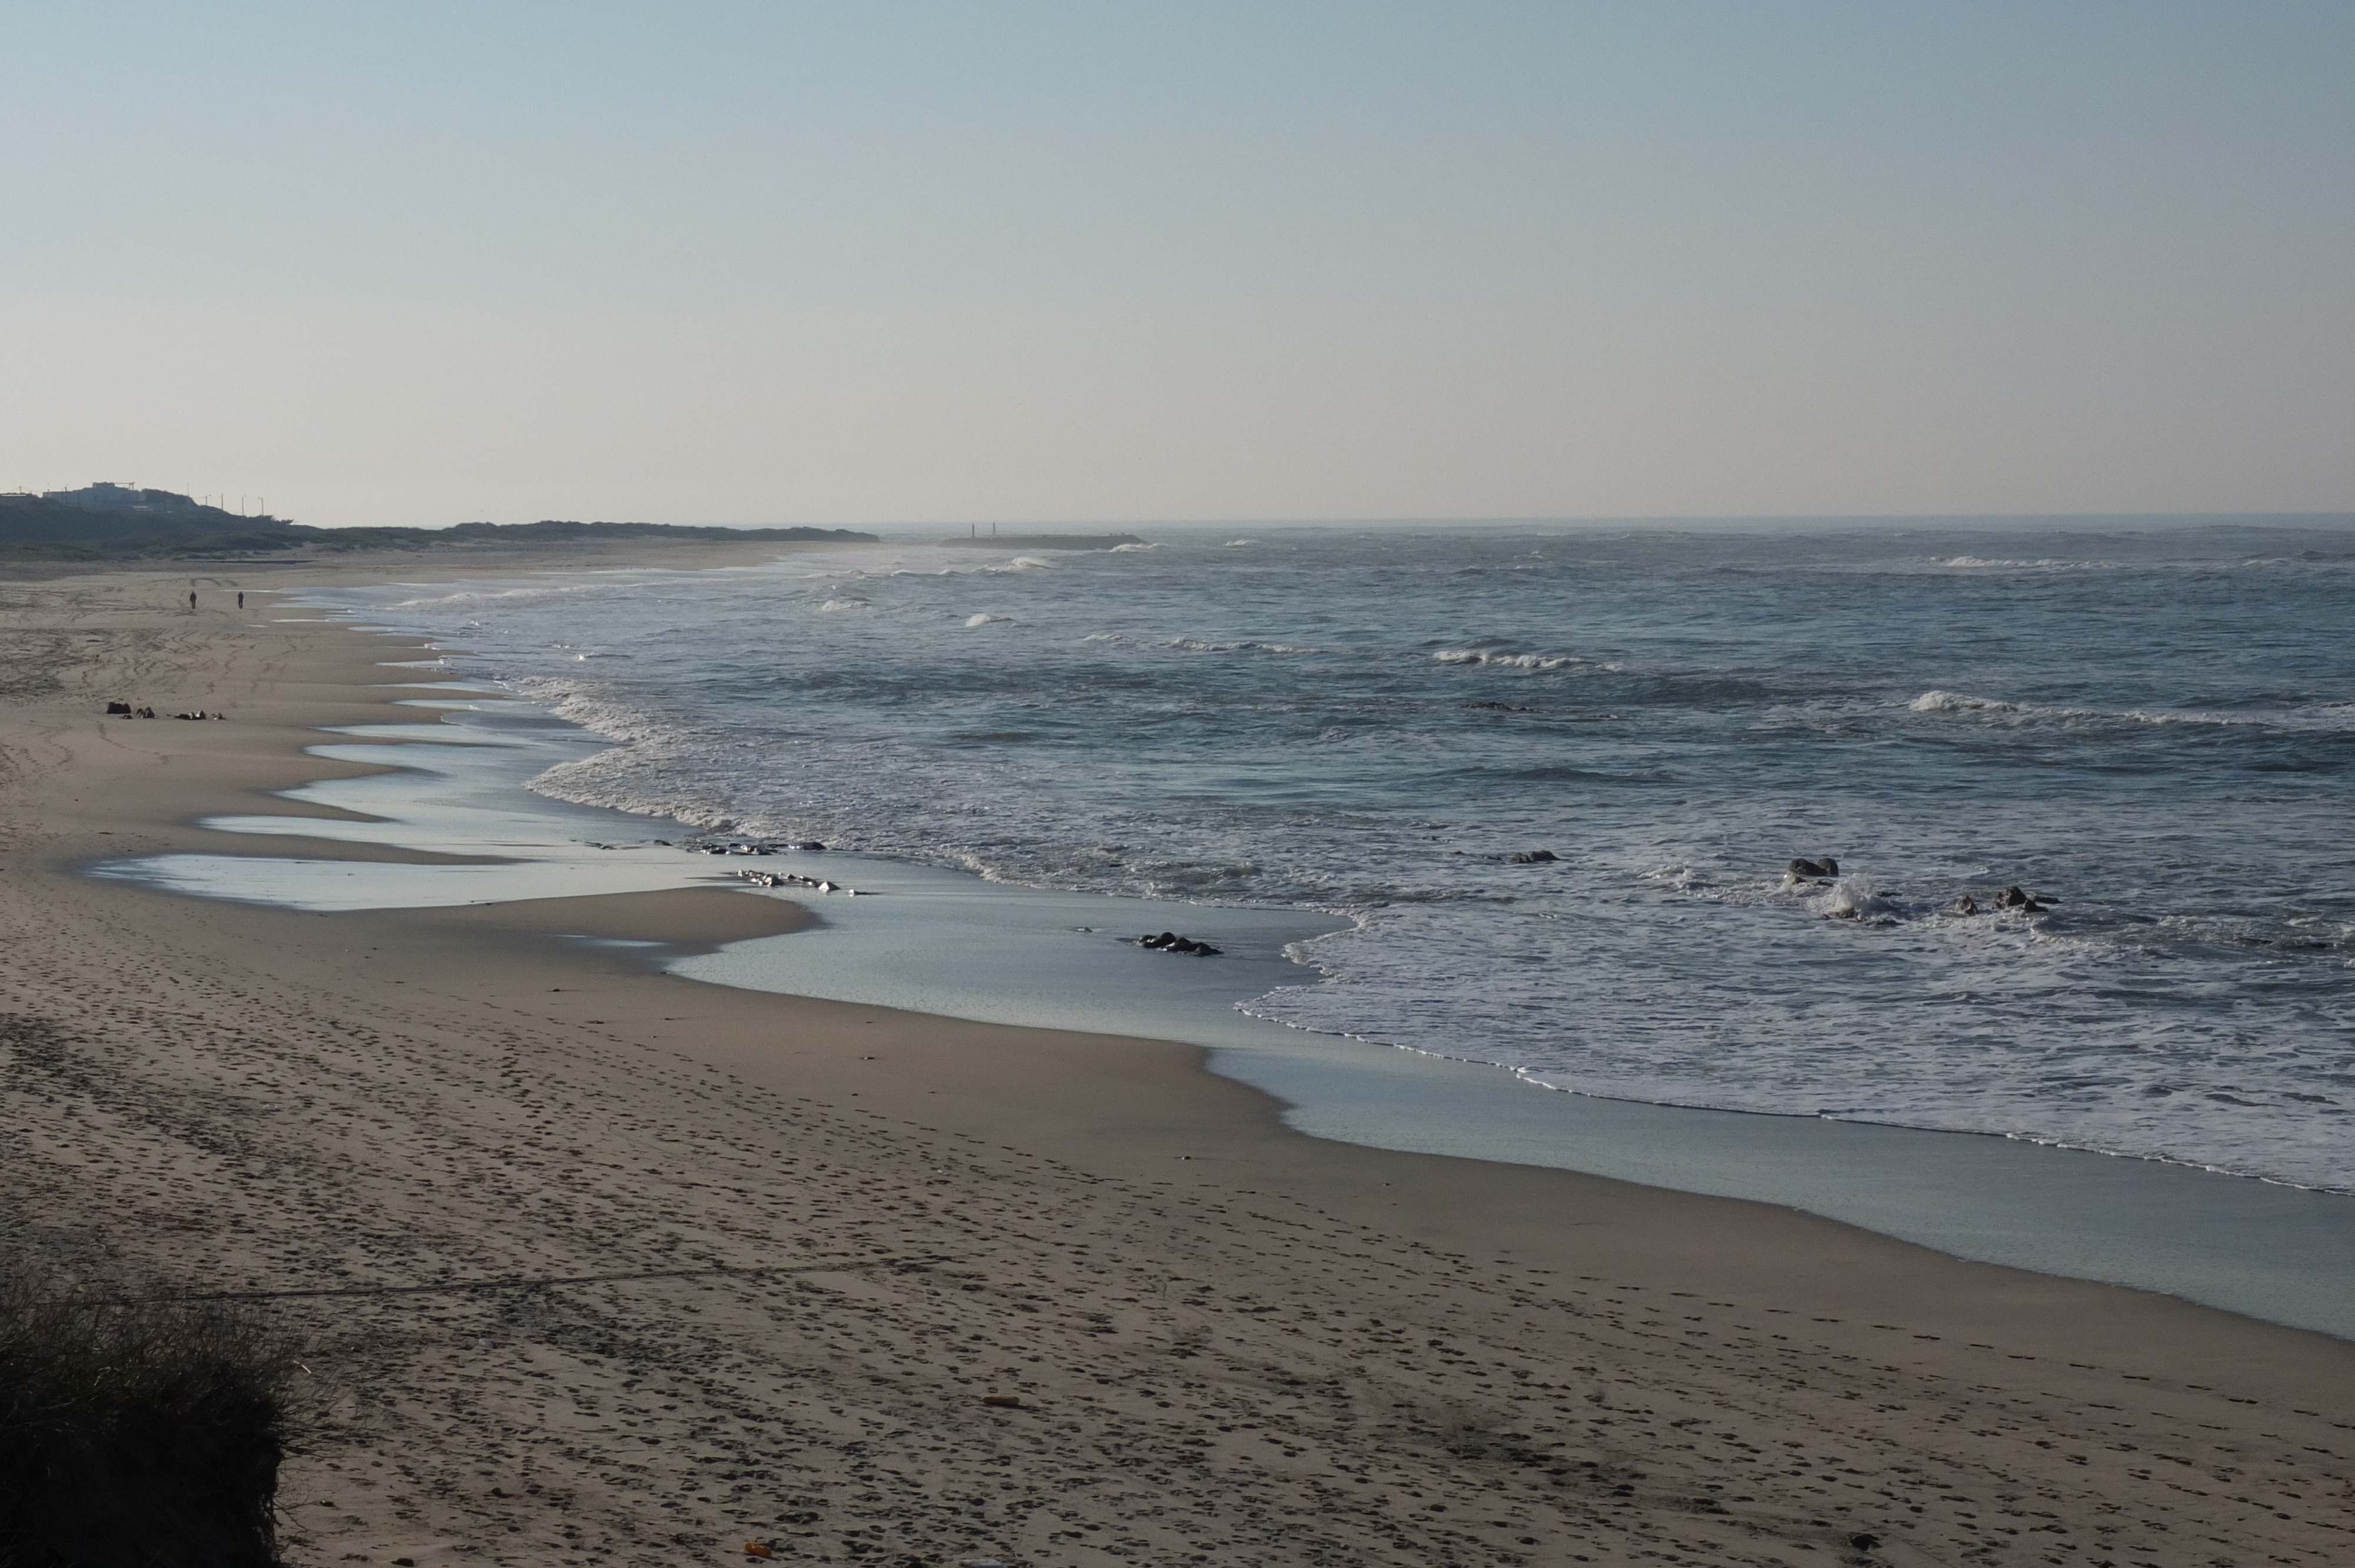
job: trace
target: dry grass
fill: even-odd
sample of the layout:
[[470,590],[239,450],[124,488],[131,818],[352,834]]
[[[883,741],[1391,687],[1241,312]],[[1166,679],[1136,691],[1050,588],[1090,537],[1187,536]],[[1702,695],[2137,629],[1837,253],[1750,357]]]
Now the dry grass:
[[107,1300],[62,1294],[57,1279],[13,1266],[0,1281],[0,1568],[71,1568],[133,1562],[179,1568],[268,1568],[276,1563],[274,1507],[291,1358],[257,1316],[215,1304]]

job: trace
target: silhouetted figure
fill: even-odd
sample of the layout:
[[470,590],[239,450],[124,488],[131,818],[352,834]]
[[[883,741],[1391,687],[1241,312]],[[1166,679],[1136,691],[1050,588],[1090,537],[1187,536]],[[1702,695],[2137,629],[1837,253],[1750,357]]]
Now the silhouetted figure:
[[188,597],[188,604],[190,611],[194,612],[197,605],[197,593],[194,590],[190,590]]
[[244,609],[245,599],[244,591],[240,590],[236,597],[237,606],[240,610]]

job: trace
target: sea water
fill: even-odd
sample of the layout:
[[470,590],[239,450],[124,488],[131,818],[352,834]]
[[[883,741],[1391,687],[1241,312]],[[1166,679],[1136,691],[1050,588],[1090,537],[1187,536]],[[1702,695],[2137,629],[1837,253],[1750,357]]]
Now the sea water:
[[[1149,529],[1148,546],[1077,553],[910,539],[719,572],[631,571],[320,592],[315,603],[466,650],[454,667],[531,697],[613,744],[570,748],[531,783],[555,800],[642,813],[724,835],[798,840],[1022,886],[1160,900],[1162,928],[1214,926],[1220,907],[1311,916],[1293,978],[1245,1001],[1248,1012],[1296,1029],[1501,1066],[1540,1085],[1622,1099],[1994,1134],[2346,1191],[2355,1176],[2355,520],[2098,523]],[[2014,885],[2048,902],[2033,915],[1990,907]],[[1828,856],[1837,877],[1792,877],[1789,862]]]

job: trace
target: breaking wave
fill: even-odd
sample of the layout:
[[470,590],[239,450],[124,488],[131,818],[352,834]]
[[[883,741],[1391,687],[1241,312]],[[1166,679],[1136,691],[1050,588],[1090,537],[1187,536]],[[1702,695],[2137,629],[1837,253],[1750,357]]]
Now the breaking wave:
[[1934,688],[1921,694],[1905,705],[1911,712],[1927,715],[1966,715],[2025,722],[2041,721],[2262,728],[2323,731],[2355,729],[2355,703],[2321,703],[2267,712],[2222,713],[2211,711],[2137,708],[2105,709],[2042,705],[1987,697]]
[[1441,663],[1464,666],[1487,666],[1538,671],[1551,671],[1582,667],[1598,667],[1595,662],[1579,656],[1460,648],[1437,651],[1432,656]]

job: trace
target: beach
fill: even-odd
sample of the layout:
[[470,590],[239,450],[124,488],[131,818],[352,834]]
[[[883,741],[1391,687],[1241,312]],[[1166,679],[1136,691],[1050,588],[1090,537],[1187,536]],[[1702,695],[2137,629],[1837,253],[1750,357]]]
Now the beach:
[[[293,1562],[713,1562],[773,1537],[784,1561],[1028,1563],[2232,1563],[2341,1561],[2355,1522],[2355,1344],[2129,1290],[1966,1262],[1793,1211],[1551,1171],[1324,1142],[1286,1129],[1273,1099],[1204,1071],[1199,1047],[961,1021],[697,983],[655,960],[793,928],[793,905],[719,886],[432,910],[316,914],[176,896],[81,874],[94,859],[175,851],[397,859],[417,851],[241,839],[191,825],[208,813],[321,811],[261,797],[346,767],[304,754],[323,726],[383,722],[418,642],[249,609],[177,568],[0,582],[6,704],[0,753],[8,1243],[108,1288],[250,1295],[304,1340],[306,1419],[281,1492]],[[247,590],[439,571],[412,558],[236,572]],[[220,724],[106,718],[109,700],[225,713]],[[599,561],[705,567],[719,556],[637,554]]]

